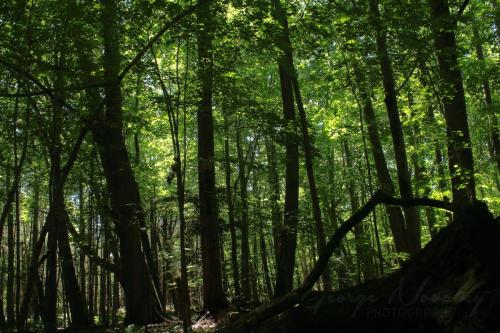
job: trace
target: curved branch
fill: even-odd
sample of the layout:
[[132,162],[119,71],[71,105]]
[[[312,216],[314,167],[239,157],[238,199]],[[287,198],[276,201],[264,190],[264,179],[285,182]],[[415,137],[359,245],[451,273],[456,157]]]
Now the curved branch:
[[451,204],[447,202],[426,198],[421,198],[405,199],[395,198],[379,189],[361,208],[338,228],[328,242],[317,260],[308,276],[304,280],[300,287],[281,297],[270,303],[261,305],[238,320],[220,329],[219,332],[245,332],[257,324],[267,319],[276,314],[283,312],[301,301],[307,295],[318,280],[325,269],[330,258],[340,244],[342,240],[347,234],[351,230],[373,211],[378,204],[385,204],[405,206],[428,206],[453,211]]

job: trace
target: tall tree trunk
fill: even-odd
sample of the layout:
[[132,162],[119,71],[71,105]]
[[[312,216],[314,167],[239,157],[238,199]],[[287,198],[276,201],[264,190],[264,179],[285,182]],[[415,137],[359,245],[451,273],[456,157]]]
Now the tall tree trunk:
[[279,73],[285,125],[285,155],[286,162],[285,169],[285,201],[283,225],[281,229],[277,266],[277,273],[275,291],[275,298],[279,297],[291,291],[293,287],[293,276],[295,264],[295,257],[297,237],[298,210],[299,202],[298,198],[299,176],[299,168],[297,134],[292,79],[289,57],[291,50],[286,48],[291,46],[287,42],[288,32],[287,21],[282,18],[286,17],[281,5],[280,0],[272,0],[276,18],[280,25],[280,31],[276,42],[281,49],[287,50],[279,55],[278,61],[279,67]]
[[[5,283],[4,276],[4,274],[0,275],[0,306],[0,330],[3,332],[8,330],[8,328],[4,310],[4,303],[3,299]],[[4,250],[0,249],[0,257],[2,258],[0,263],[2,271],[6,269],[5,265],[5,261]]]
[[457,46],[454,31],[456,27],[455,19],[451,16],[447,0],[429,0],[431,11],[430,21],[434,36],[434,44],[438,59],[443,103],[444,107],[444,115],[447,128],[449,167],[451,178],[453,201],[456,206],[463,206],[475,198],[475,186],[473,157],[468,122],[463,83],[458,61]]
[[242,146],[240,129],[238,129],[236,135],[236,141],[238,161],[238,176],[240,188],[240,202],[241,218],[240,222],[241,236],[241,261],[242,271],[241,269],[242,277],[242,296],[247,301],[251,299],[250,276],[250,265],[249,260],[250,254],[249,237],[248,198],[248,192],[247,187],[248,183],[245,158]]
[[[21,289],[21,250],[20,246],[21,242],[21,230],[20,232],[21,223],[20,212],[21,214],[20,199],[20,191],[19,186],[16,190],[15,207],[15,212],[16,240],[15,247],[16,257],[15,284],[16,288],[15,293],[15,319],[19,318]],[[16,167],[18,163],[17,148],[17,139],[16,142],[16,146],[14,150],[15,162]]]
[[[411,199],[413,194],[407,156],[404,136],[398,108],[397,96],[391,60],[387,48],[387,42],[386,33],[382,25],[381,20],[378,0],[370,0],[369,3],[371,20],[376,32],[377,51],[382,75],[385,98],[385,102],[389,120],[395,156],[398,177],[399,191],[403,199]],[[417,210],[413,207],[405,207],[406,232],[408,248],[411,255],[415,255],[421,249],[420,233],[420,219]]]
[[[62,147],[61,136],[63,129],[63,111],[58,103],[53,103],[53,110],[51,126],[51,135],[49,147],[49,155],[51,167],[51,177],[49,183],[50,189],[49,212],[51,227],[49,231],[49,240],[53,238],[51,232],[55,233],[57,247],[59,252],[60,264],[64,292],[69,304],[71,313],[71,328],[81,328],[88,325],[88,315],[83,296],[79,287],[73,260],[73,256],[70,247],[67,226],[70,222],[64,199],[64,192],[65,180],[62,176],[61,156],[62,152]],[[55,76],[55,85],[56,93],[59,99],[64,100],[64,94],[63,90],[64,82],[64,78],[62,72],[58,71]],[[60,67],[64,66],[64,50],[62,50],[57,60]],[[56,290],[47,290],[46,295],[57,298]],[[63,45],[58,46],[63,49]]]
[[[333,188],[329,192],[327,205],[329,218],[334,231],[335,231],[339,228],[338,219],[336,195],[335,176],[336,166],[334,162],[335,160],[335,150],[332,145],[327,155],[328,175],[328,184]],[[352,267],[350,257],[342,243],[340,245],[340,251],[336,251],[341,254],[345,260],[337,261],[335,268],[338,279],[338,285],[339,289],[344,289],[350,287],[350,281],[351,281],[347,267]]]
[[236,233],[236,223],[234,215],[234,205],[233,192],[231,180],[231,167],[230,163],[229,140],[229,133],[226,125],[226,134],[224,150],[225,158],[225,180],[226,198],[228,213],[228,219],[231,241],[231,261],[232,267],[233,283],[236,295],[240,295],[240,280],[238,262],[237,236]]
[[149,250],[149,244],[141,233],[141,229],[145,223],[144,213],[141,203],[139,189],[133,173],[123,134],[122,103],[121,88],[117,80],[120,69],[120,58],[117,9],[117,0],[105,0],[102,13],[102,18],[104,41],[104,65],[106,85],[105,89],[106,101],[105,99],[106,114],[92,129],[93,135],[98,148],[110,198],[111,207],[116,226],[116,231],[120,239],[120,257],[122,258],[120,268],[121,280],[125,295],[125,306],[126,314],[124,320],[126,324],[146,324],[158,322],[164,319],[163,308],[155,284],[155,278],[146,257]]
[[[160,83],[166,106],[169,123],[171,137],[173,146],[174,160],[171,170],[175,175],[176,179],[176,188],[179,218],[179,228],[181,263],[180,267],[181,275],[180,280],[176,280],[178,287],[178,310],[183,322],[183,328],[184,332],[188,331],[191,324],[191,318],[190,311],[191,303],[188,285],[187,266],[187,259],[185,243],[186,238],[185,233],[185,191],[184,181],[185,177],[185,166],[186,162],[184,153],[184,159],[181,159],[181,148],[179,136],[179,109],[175,112],[172,98],[169,93],[164,82],[158,62],[157,62],[155,53],[152,51],[155,63],[156,70]],[[186,149],[185,143],[186,141],[186,135],[184,132],[184,141],[183,148]],[[177,104],[181,103],[178,98]],[[186,111],[184,108],[184,118]],[[179,79],[177,71],[177,79]],[[178,95],[181,95],[179,90]]]
[[[500,143],[498,131],[498,125],[497,116],[492,108],[493,104],[490,85],[488,80],[485,77],[482,81],[484,100],[485,105],[488,116],[491,120],[491,146],[490,153],[497,166],[497,170],[500,171]],[[477,58],[480,62],[484,62],[485,58],[477,21],[474,17],[473,19],[472,26],[474,44]],[[497,25],[497,34],[499,28]]]
[[[34,181],[33,190],[34,196],[32,206],[32,233],[30,251],[30,261],[34,255],[35,256],[36,245],[39,238],[40,232],[39,228],[40,210],[40,179],[36,178]],[[23,310],[24,298],[31,298],[31,294],[27,297],[27,289],[32,290],[33,287],[27,287],[23,292],[24,292],[17,324],[18,331],[22,331],[23,329],[21,326],[21,321],[23,317]],[[41,314],[40,304],[35,296],[32,303],[33,307],[33,317],[35,321],[40,321],[40,312]],[[27,276],[26,283],[30,282],[31,275],[29,263],[28,262],[26,273]]]
[[[79,232],[84,240],[86,236],[85,205],[84,190],[82,180],[79,183]],[[80,287],[83,292],[87,291],[86,286],[86,277],[85,256],[84,251],[80,248],[79,255],[79,269]],[[88,306],[86,303],[86,307]],[[88,310],[87,315],[88,317]]]
[[[326,245],[326,238],[324,224],[321,214],[320,204],[313,166],[313,146],[309,135],[308,124],[300,91],[298,76],[293,63],[293,59],[290,59],[292,70],[292,80],[295,99],[299,113],[302,133],[303,145],[305,156],[305,161],[306,171],[308,179],[313,213],[313,217],[315,222],[316,234],[316,240],[319,253],[322,253]],[[322,275],[323,289],[327,291],[332,290],[331,273],[328,265]]]
[[68,301],[71,314],[71,328],[81,328],[89,325],[87,308],[84,299],[84,297],[78,284],[78,279],[76,273],[68,236],[67,224],[70,223],[69,216],[65,206],[63,192],[62,188],[54,188],[52,205],[54,205],[53,211],[56,227],[59,256],[61,263],[61,270],[64,290]]
[[46,219],[47,219],[48,230],[46,270],[45,268],[46,276],[45,280],[44,303],[43,307],[44,309],[44,328],[45,332],[50,333],[56,332],[57,328],[57,315],[56,311],[57,305],[57,235],[56,222],[54,216],[54,212],[47,215]]
[[[14,254],[15,256],[14,247],[14,216],[11,212],[8,216],[7,227],[7,249],[8,253],[7,258],[7,289],[6,296],[7,316],[7,326],[11,329],[15,326],[14,299]],[[7,166],[7,181],[8,187],[10,184],[10,166]]]
[[[268,262],[267,247],[266,249],[265,237],[263,232],[259,232],[259,237],[260,251],[263,269],[264,279],[266,290],[267,293],[269,298],[272,298],[273,292],[271,283],[270,272]],[[260,228],[263,231],[263,227],[261,223]]]
[[[95,199],[95,188],[91,186],[90,190],[88,204],[88,220],[89,222],[87,236],[87,240],[89,248],[94,250],[95,246],[94,247],[95,241],[94,242],[95,221],[94,207]],[[88,287],[87,296],[89,319],[90,323],[94,323],[95,308],[93,300],[94,298],[94,287],[93,273],[96,265],[89,259],[88,276],[88,281],[87,285]],[[95,184],[94,178],[95,176],[94,169],[95,171],[95,159],[94,157],[95,151],[94,149],[92,158],[90,162],[90,183]]]
[[[431,190],[428,177],[426,177],[426,169],[424,163],[421,162],[417,153],[418,148],[421,144],[421,135],[420,128],[418,124],[414,124],[412,127],[412,134],[410,137],[410,143],[416,151],[411,155],[411,159],[415,175],[415,181],[417,188],[417,192],[421,187],[422,191],[423,197],[429,197]],[[429,232],[432,238],[437,235],[436,220],[434,210],[430,207],[425,207],[424,209],[427,221]]]
[[[99,310],[100,324],[105,327],[109,326],[109,321],[107,309],[107,301],[106,303],[107,296],[107,292],[109,288],[106,271],[104,268],[100,267],[100,272],[99,279],[100,283],[99,286]],[[108,242],[110,241],[108,232],[106,222],[101,226],[102,241],[102,258],[109,258],[109,249]],[[104,220],[106,218],[100,217]]]
[[[375,164],[375,168],[377,172],[377,178],[380,188],[387,193],[394,195],[394,188],[381,142],[377,125],[374,108],[373,107],[369,89],[366,82],[366,79],[361,70],[356,64],[354,70],[359,86],[361,103],[363,110],[363,115],[367,126],[368,138],[372,148],[372,152]],[[395,246],[397,252],[409,252],[406,236],[405,222],[404,217],[400,208],[395,206],[385,206],[388,217],[391,230],[393,235]]]
[[273,138],[266,138],[266,156],[268,167],[268,181],[270,188],[270,200],[272,219],[272,230],[275,259],[277,259],[279,254],[280,242],[279,238],[281,233],[280,229],[281,225],[281,214],[279,204],[281,189],[280,191],[279,177],[277,168],[276,153],[276,149]]
[[198,33],[198,57],[200,86],[200,98],[197,115],[198,133],[198,176],[200,211],[201,244],[203,280],[203,298],[204,308],[214,314],[228,305],[222,285],[222,278],[220,248],[220,227],[218,222],[215,186],[214,134],[212,109],[213,79],[213,54],[212,45],[214,29],[214,17],[215,13],[209,0],[198,0],[199,7],[197,13],[197,18],[200,25]]
[[[375,263],[373,259],[369,236],[369,235],[363,224],[358,224],[354,229],[356,253],[357,255],[359,264],[365,280],[371,280],[377,277]],[[347,172],[346,177],[348,180],[348,190],[351,203],[351,211],[353,215],[359,208],[359,197],[354,180],[355,178],[351,152],[347,139],[343,139],[343,146],[345,161]]]
[[[316,183],[314,175],[313,162],[313,148],[310,137],[306,114],[304,108],[299,85],[298,77],[293,60],[293,51],[288,28],[287,16],[285,10],[283,9],[279,0],[273,0],[275,8],[275,15],[281,26],[282,32],[282,37],[278,44],[282,52],[286,62],[284,69],[289,71],[292,82],[293,92],[299,115],[303,143],[303,147],[305,155],[305,163],[309,186],[313,214],[313,218],[315,222],[316,234],[316,240],[319,252],[322,252],[326,243],[326,239],[324,227],[324,223],[321,216],[321,210]],[[331,274],[327,266],[322,276],[323,285],[325,290],[331,290]]]

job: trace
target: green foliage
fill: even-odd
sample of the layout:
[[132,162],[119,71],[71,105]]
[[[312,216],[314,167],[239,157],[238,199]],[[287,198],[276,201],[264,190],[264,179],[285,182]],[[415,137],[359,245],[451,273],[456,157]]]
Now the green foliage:
[[[72,108],[63,107],[61,141],[62,164],[68,160],[85,119],[94,111],[97,102],[89,97],[89,91],[99,98],[103,96],[106,77],[103,67],[102,6],[99,1],[24,1],[2,0],[0,7],[0,198],[3,206],[24,138],[29,137],[28,159],[22,170],[19,215],[22,226],[23,257],[28,258],[34,241],[30,236],[35,224],[40,231],[49,203],[51,126],[58,101],[53,92],[57,75],[62,75],[65,82],[58,97]],[[214,53],[215,178],[224,257],[224,285],[230,296],[235,296],[231,266],[231,235],[229,231],[229,203],[235,208],[237,258],[241,267],[241,199],[238,174],[240,170],[236,146],[237,132],[241,137],[248,180],[250,251],[255,298],[262,300],[273,296],[265,290],[266,276],[274,283],[276,260],[273,212],[277,214],[280,226],[284,202],[285,126],[282,118],[282,103],[277,62],[280,51],[274,42],[278,29],[268,0],[225,0],[216,2]],[[361,94],[366,89],[375,109],[376,121],[388,168],[397,194],[396,165],[375,44],[375,35],[367,13],[368,1],[318,1],[291,0],[286,2],[295,63],[314,147],[314,169],[326,232],[328,236],[353,213],[348,188],[353,185],[362,204],[379,187],[371,144],[367,136],[367,122],[362,116]],[[176,180],[171,177],[175,166],[168,107],[177,115],[183,170],[185,179],[188,271],[194,307],[199,308],[202,272],[199,239],[196,111],[200,100],[196,40],[197,23],[195,14],[180,21],[149,50],[121,83],[124,129],[128,155],[138,184],[147,223],[145,229],[154,245],[162,281],[166,280],[170,296],[180,269],[178,210],[176,199]],[[428,9],[421,1],[383,1],[380,6],[393,66],[414,194],[442,200],[452,198],[448,167],[446,126],[442,111],[442,97]],[[500,212],[500,178],[492,151],[492,135],[500,115],[498,30],[493,10],[488,1],[473,0],[456,26],[460,65],[464,81],[476,172],[478,199],[486,201],[495,215]],[[99,153],[91,136],[86,136],[65,188],[65,198],[71,222],[99,256],[104,252],[104,231],[110,231],[109,243],[117,243],[108,191]],[[166,21],[190,5],[191,1],[139,0],[119,1],[121,68],[125,67]],[[318,255],[309,188],[301,148],[299,233],[297,251],[296,280],[301,281]],[[388,272],[397,268],[407,255],[394,252],[394,241],[385,210],[380,208],[366,222],[372,258],[377,258],[373,218],[378,222],[384,269]],[[330,263],[338,287],[342,267],[352,283],[360,281],[359,262],[355,252],[354,235],[350,233]],[[94,271],[85,273],[87,284],[98,270],[85,255],[78,241],[72,238],[72,252]],[[424,244],[431,239],[424,210],[420,209]],[[434,211],[438,229],[449,223],[446,213]],[[232,203],[227,202],[224,178],[230,170]],[[348,140],[354,166],[347,167],[343,143]],[[484,82],[491,86],[492,104],[485,105]],[[265,251],[270,269],[269,277],[264,271],[262,260]],[[165,97],[155,66],[156,62],[166,87]],[[144,328],[130,325],[125,332],[143,332]],[[476,48],[480,44],[484,50],[484,59],[478,59]],[[89,57],[88,69],[79,60],[82,53]],[[229,147],[229,169],[225,163],[225,141]],[[364,81],[355,76],[355,66],[364,74]],[[108,254],[109,260],[119,262],[116,253]]]

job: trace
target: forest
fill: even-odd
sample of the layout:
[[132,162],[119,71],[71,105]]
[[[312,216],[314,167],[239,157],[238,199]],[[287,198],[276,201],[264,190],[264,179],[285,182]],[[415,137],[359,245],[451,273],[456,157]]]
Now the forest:
[[498,0],[1,0],[0,5],[0,332],[216,332],[223,333],[266,332],[467,333],[500,331],[500,136],[500,4]]

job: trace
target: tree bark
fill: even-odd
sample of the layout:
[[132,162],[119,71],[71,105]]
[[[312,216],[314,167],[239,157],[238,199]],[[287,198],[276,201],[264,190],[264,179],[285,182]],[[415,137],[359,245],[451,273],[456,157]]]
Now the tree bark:
[[241,261],[242,271],[241,269],[242,277],[242,295],[245,301],[249,301],[251,299],[250,276],[250,265],[249,261],[250,257],[249,235],[248,200],[248,181],[246,169],[246,159],[243,152],[240,129],[238,129],[236,135],[236,141],[238,161],[238,177],[240,188],[240,202],[241,218],[240,222],[241,236]]
[[[83,296],[79,287],[70,246],[69,242],[67,224],[70,223],[69,217],[64,200],[64,195],[65,179],[62,175],[61,159],[62,149],[61,135],[63,131],[63,111],[60,104],[54,102],[52,106],[53,111],[51,125],[50,124],[51,134],[49,148],[49,155],[51,171],[51,175],[49,183],[49,207],[48,218],[50,218],[49,240],[55,243],[48,242],[50,245],[57,244],[64,290],[65,294],[70,306],[71,316],[71,328],[82,328],[88,326],[88,315]],[[64,100],[64,77],[62,72],[58,71],[55,75],[55,96],[62,101]],[[63,45],[60,45],[61,53],[58,57],[57,61],[60,66],[64,66],[65,60]],[[50,299],[54,296],[57,300],[57,290],[46,290],[45,294]]]
[[[381,22],[378,0],[369,0],[370,14],[370,18],[375,29],[376,35],[377,52],[380,65],[383,82],[385,98],[385,102],[388,115],[395,156],[400,195],[403,199],[411,199],[413,195],[411,180],[411,176],[409,170],[404,136],[398,108],[397,93],[395,88],[394,75],[391,60],[387,48],[387,41],[386,34]],[[415,207],[404,207],[406,226],[406,235],[409,253],[414,256],[421,248],[420,233],[420,219],[417,211]]]
[[270,188],[270,200],[272,219],[272,224],[273,246],[276,262],[279,254],[280,242],[279,238],[281,231],[280,232],[281,224],[281,215],[280,208],[278,204],[280,197],[281,189],[280,191],[279,177],[277,168],[276,153],[276,147],[273,138],[267,138],[265,143],[266,147],[266,156],[268,167],[268,181]]
[[[179,218],[179,230],[181,262],[180,270],[181,274],[180,280],[176,280],[178,286],[179,302],[179,312],[183,322],[183,331],[188,332],[191,321],[191,302],[188,284],[187,267],[187,259],[185,242],[186,238],[185,201],[185,187],[184,183],[185,173],[185,166],[186,160],[181,158],[181,148],[179,136],[179,115],[174,110],[173,102],[164,82],[154,51],[152,49],[157,73],[163,93],[169,120],[170,130],[173,146],[174,162],[171,168],[176,178],[176,189]],[[184,140],[186,140],[185,133],[184,134]]]
[[[371,246],[370,245],[370,240],[364,227],[362,224],[358,224],[354,229],[356,253],[363,275],[365,281],[376,278],[376,267],[373,259]],[[353,215],[359,208],[359,198],[355,184],[353,180],[355,176],[353,173],[354,171],[351,152],[348,141],[343,138],[343,146],[346,168],[348,174],[345,175],[348,180],[348,190],[351,203],[351,210]]]
[[84,297],[78,284],[78,280],[75,269],[68,236],[67,224],[71,223],[65,205],[62,189],[53,192],[54,217],[57,227],[56,227],[59,256],[61,264],[61,270],[64,290],[69,304],[71,315],[71,328],[82,328],[89,325],[87,309],[85,304]]
[[[313,163],[313,146],[310,137],[306,115],[303,105],[298,79],[298,75],[294,67],[292,59],[290,59],[292,70],[292,81],[297,108],[299,112],[302,133],[303,145],[305,156],[305,161],[306,171],[308,179],[313,213],[313,217],[315,222],[316,236],[316,241],[319,253],[324,250],[326,243],[326,239],[324,223],[321,214],[321,208],[314,174]],[[322,277],[323,289],[328,291],[332,289],[331,272],[327,266]]]
[[[14,217],[12,213],[9,213],[7,220],[7,249],[8,253],[7,258],[7,282],[6,289],[7,322],[7,326],[11,329],[14,327],[16,318],[15,319],[14,306],[14,241]],[[7,184],[11,183],[10,182],[10,168],[8,165],[7,176]]]
[[213,117],[212,112],[213,76],[214,72],[213,65],[213,54],[212,45],[214,30],[214,17],[215,13],[209,0],[198,0],[197,18],[200,25],[198,32],[198,57],[200,88],[200,97],[197,114],[198,134],[198,176],[200,211],[200,220],[203,280],[203,296],[204,308],[213,315],[227,306],[227,301],[222,285],[222,278],[220,248],[220,233],[221,229],[218,222],[215,186],[214,134]]
[[164,320],[164,314],[155,283],[154,277],[146,258],[149,245],[141,233],[145,218],[141,203],[139,189],[133,173],[123,134],[122,103],[121,89],[118,79],[120,67],[120,58],[117,11],[117,0],[105,0],[102,15],[104,42],[104,65],[106,85],[105,90],[105,100],[106,114],[98,120],[92,130],[94,138],[98,148],[110,198],[112,213],[116,227],[116,231],[120,239],[120,249],[121,265],[120,270],[121,280],[125,295],[125,305],[126,313],[124,321],[127,324],[149,324]]
[[[485,77],[482,82],[484,98],[484,102],[486,107],[486,111],[488,116],[491,120],[491,144],[490,153],[497,166],[497,170],[500,171],[500,143],[498,131],[498,125],[497,116],[494,112],[490,84],[488,80]],[[474,44],[477,58],[480,62],[484,62],[485,58],[477,21],[474,17],[473,19],[472,26]],[[499,28],[497,25],[497,34]]]
[[236,228],[236,223],[234,215],[234,205],[233,192],[231,180],[231,167],[230,163],[229,142],[229,132],[226,125],[226,134],[224,150],[225,162],[225,175],[226,197],[228,213],[228,219],[231,241],[231,261],[233,277],[233,283],[236,295],[240,295],[240,281],[238,261],[238,254]]
[[454,205],[462,206],[472,201],[475,197],[474,167],[471,141],[469,131],[463,83],[458,61],[457,45],[454,31],[456,27],[455,19],[451,16],[447,0],[428,0],[431,11],[430,21],[434,36],[434,40],[439,66],[444,114],[447,129],[449,165]]
[[[372,153],[374,160],[378,183],[382,190],[392,195],[394,194],[394,189],[381,142],[377,125],[375,113],[372,103],[370,92],[367,86],[366,79],[361,70],[356,64],[354,67],[355,75],[359,85],[361,103],[363,110],[363,114],[367,127],[368,136],[372,149]],[[390,206],[385,207],[389,219],[389,223],[394,239],[395,247],[397,252],[409,252],[406,236],[405,220],[400,207]]]
[[275,291],[275,298],[282,296],[293,289],[293,276],[295,264],[295,257],[297,236],[298,210],[299,205],[298,198],[299,176],[298,147],[292,79],[289,57],[291,53],[289,48],[291,44],[287,42],[287,22],[282,18],[286,17],[280,2],[280,0],[272,0],[276,19],[279,23],[281,28],[276,42],[281,50],[286,50],[278,57],[280,83],[284,117],[285,129],[285,201],[283,225],[280,232],[280,239],[279,250],[277,258],[277,273]]

